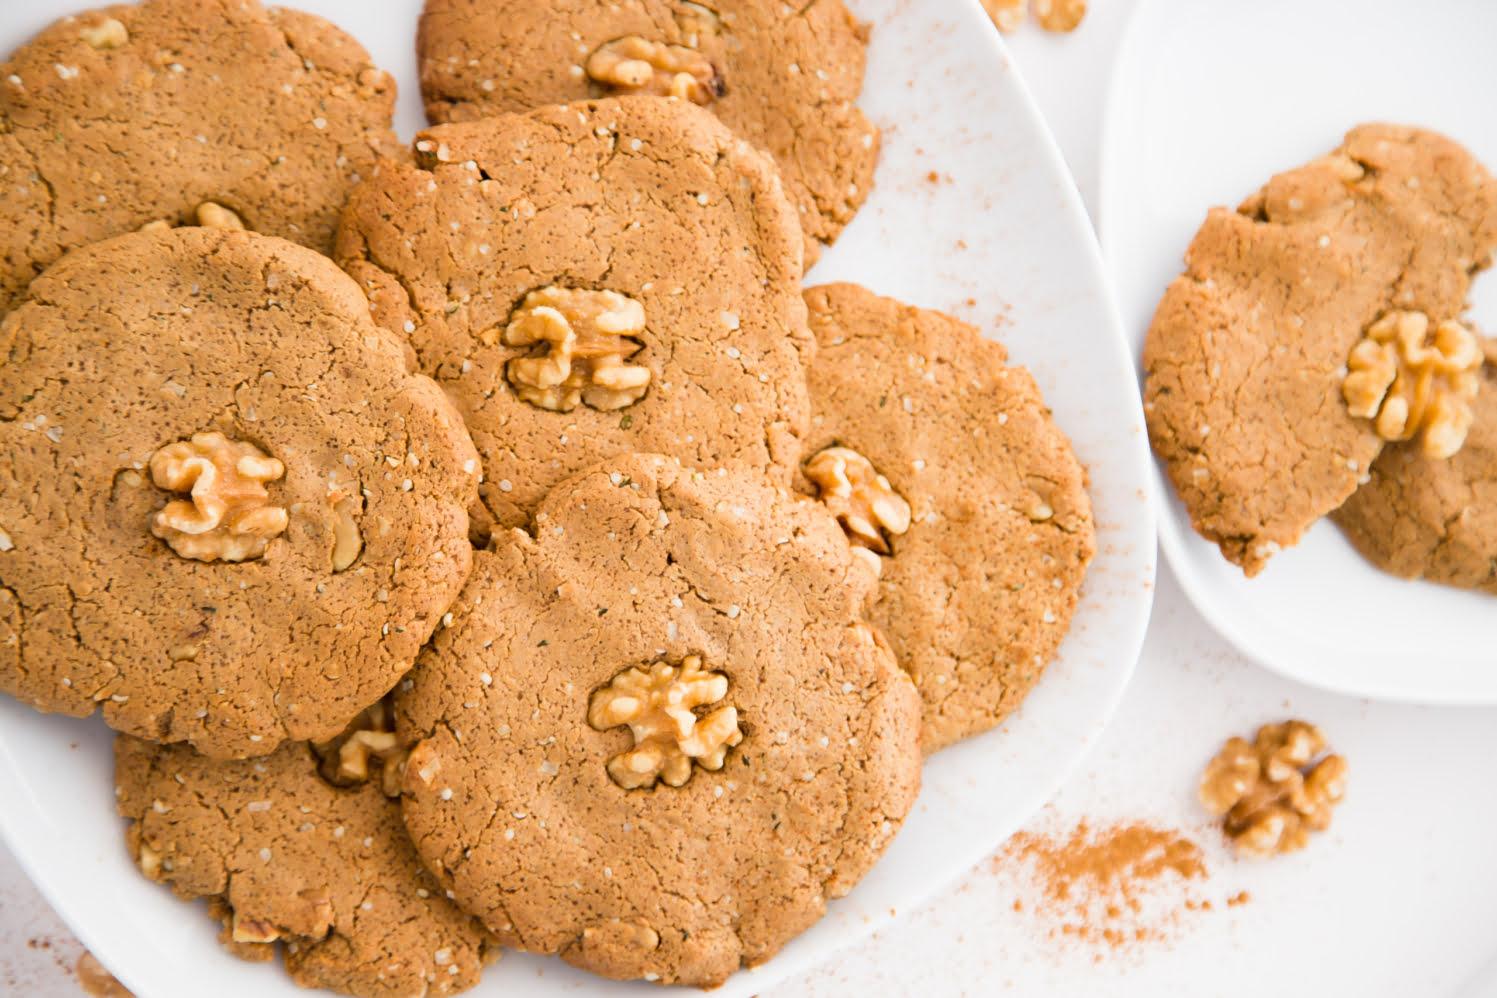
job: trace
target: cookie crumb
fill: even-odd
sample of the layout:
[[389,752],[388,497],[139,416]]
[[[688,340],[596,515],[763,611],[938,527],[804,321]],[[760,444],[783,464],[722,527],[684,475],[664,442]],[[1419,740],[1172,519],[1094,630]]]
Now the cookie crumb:
[[90,952],[85,951],[80,956],[74,969],[81,989],[93,998],[134,998],[134,994],[126,988],[112,975],[101,964]]

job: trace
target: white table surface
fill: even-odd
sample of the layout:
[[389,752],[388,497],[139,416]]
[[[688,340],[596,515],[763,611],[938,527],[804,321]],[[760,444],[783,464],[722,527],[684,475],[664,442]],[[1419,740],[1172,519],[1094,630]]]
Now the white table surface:
[[[1162,565],[1155,615],[1136,678],[1114,722],[1093,754],[1028,830],[1041,835],[1064,834],[1083,818],[1094,827],[1137,820],[1184,831],[1204,846],[1210,875],[1184,891],[1162,881],[1160,904],[1177,910],[1186,897],[1213,902],[1211,911],[1178,912],[1160,938],[1115,949],[1078,942],[1057,933],[1058,922],[1012,903],[1032,897],[1035,885],[1014,867],[985,862],[929,905],[899,914],[896,924],[776,995],[821,998],[846,994],[1014,995],[1216,995],[1497,996],[1497,870],[1497,797],[1489,762],[1497,757],[1497,709],[1433,709],[1374,703],[1325,694],[1272,676],[1241,658],[1203,623]],[[1224,737],[1290,715],[1318,722],[1351,764],[1350,791],[1331,828],[1302,853],[1264,863],[1235,861],[1222,847],[1193,799],[1199,769]],[[1012,48],[1091,205],[1098,187],[1098,131],[1109,66],[1134,0],[1093,0],[1093,10],[1077,34],[1053,38],[1031,27],[1010,38]],[[80,948],[0,845],[0,995],[49,997],[79,994],[71,969]],[[1252,900],[1230,909],[1225,900],[1245,889]]]

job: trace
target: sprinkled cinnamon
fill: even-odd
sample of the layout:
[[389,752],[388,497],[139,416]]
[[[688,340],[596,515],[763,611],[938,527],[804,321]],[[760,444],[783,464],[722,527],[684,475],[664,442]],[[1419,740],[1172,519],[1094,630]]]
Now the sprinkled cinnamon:
[[[1215,905],[1197,889],[1209,876],[1202,848],[1185,833],[1140,822],[1120,823],[1098,828],[1083,820],[1066,834],[1053,836],[1032,832],[1017,833],[994,859],[994,870],[1018,874],[1020,888],[1027,896],[1014,902],[1014,912],[1031,911],[1053,938],[1075,940],[1104,952],[1173,938],[1185,913],[1212,911]],[[1225,903],[1229,906],[1247,901],[1245,891]]]

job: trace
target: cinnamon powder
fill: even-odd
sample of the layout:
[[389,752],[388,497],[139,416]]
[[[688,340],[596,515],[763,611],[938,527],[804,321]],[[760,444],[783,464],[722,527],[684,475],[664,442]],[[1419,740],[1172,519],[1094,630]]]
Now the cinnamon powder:
[[1074,940],[1104,953],[1128,946],[1170,939],[1188,913],[1212,910],[1212,901],[1199,896],[1198,888],[1209,876],[1202,848],[1184,833],[1140,822],[1120,823],[1096,829],[1084,820],[1062,837],[1023,831],[1012,838],[994,860],[994,870],[1018,874],[1029,898],[1014,901],[1014,912],[1030,911],[1056,938]]

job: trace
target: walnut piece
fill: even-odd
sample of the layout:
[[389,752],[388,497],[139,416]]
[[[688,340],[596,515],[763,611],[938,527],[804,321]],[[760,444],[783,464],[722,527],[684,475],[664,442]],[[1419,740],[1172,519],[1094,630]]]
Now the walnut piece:
[[[870,551],[877,555],[891,554],[889,537],[905,534],[911,525],[911,507],[894,490],[886,477],[878,473],[869,460],[858,452],[849,448],[834,446],[822,450],[807,461],[804,467],[805,474],[817,488],[819,497],[842,526],[855,550]],[[880,563],[875,559],[871,562],[877,570]]]
[[149,467],[156,487],[175,492],[190,492],[191,500],[172,500],[154,515],[151,528],[153,535],[166,541],[178,555],[192,560],[238,562],[263,556],[270,540],[287,529],[287,510],[270,504],[265,484],[282,478],[285,466],[250,443],[231,441],[220,432],[209,432],[163,447],[152,456]]
[[137,865],[145,877],[156,882],[161,879],[162,867],[162,856],[141,837],[138,846]]
[[722,25],[721,17],[712,9],[690,0],[684,0],[676,5],[675,18],[678,27],[687,42],[689,48],[695,49],[702,39],[716,36],[720,33]]
[[645,396],[652,376],[648,368],[625,362],[643,347],[634,337],[646,330],[644,308],[638,301],[616,292],[570,289],[553,286],[528,293],[503,333],[505,345],[537,348],[541,352],[509,360],[505,375],[520,397],[531,404],[550,411],[569,412],[581,402],[596,410],[611,411],[625,408]]
[[331,554],[331,566],[334,573],[345,571],[356,561],[363,548],[363,540],[357,518],[363,513],[363,500],[357,482],[343,483],[330,482],[328,496],[333,516],[333,548]]
[[1341,391],[1351,416],[1372,420],[1377,434],[1386,441],[1404,441],[1419,437],[1422,454],[1433,459],[1448,458],[1460,450],[1473,419],[1472,403],[1479,388],[1479,372],[1484,360],[1484,348],[1463,324],[1449,320],[1438,323],[1431,334],[1429,317],[1419,312],[1393,311],[1371,325],[1351,353]]
[[1042,28],[1051,32],[1070,32],[1079,26],[1087,11],[1087,0],[1032,0],[1032,9]]
[[277,942],[281,934],[268,921],[246,917],[235,912],[231,915],[229,928],[232,941],[237,943],[266,944]]
[[380,785],[385,795],[394,798],[400,795],[408,753],[400,743],[394,731],[393,710],[387,697],[361,712],[341,733],[332,740],[312,743],[312,747],[319,760],[319,773],[329,782],[337,786],[351,786],[367,782],[373,775],[372,761],[378,761]]
[[588,77],[618,94],[642,93],[651,95],[683,98],[699,105],[706,105],[727,92],[717,71],[705,55],[692,48],[655,42],[636,35],[631,35],[605,43],[589,56],[585,67]]
[[982,0],[985,9],[998,30],[1004,33],[1012,33],[1020,27],[1026,16],[1030,0]]
[[1230,738],[1206,768],[1198,791],[1202,805],[1214,816],[1222,818],[1225,834],[1240,854],[1260,858],[1301,849],[1308,843],[1310,833],[1329,827],[1332,808],[1344,798],[1347,769],[1345,758],[1331,753],[1315,760],[1326,750],[1326,740],[1318,728],[1299,719],[1260,727],[1252,744],[1239,737]]
[[726,697],[730,685],[725,674],[703,670],[701,656],[686,656],[678,668],[661,661],[646,668],[634,667],[619,673],[607,686],[593,692],[588,709],[588,725],[599,731],[628,724],[634,736],[634,748],[609,758],[606,769],[615,783],[626,789],[649,788],[659,780],[673,787],[681,787],[691,778],[694,763],[713,772],[723,767],[727,750],[742,741],[736,708],[726,705],[701,715],[695,709],[718,703]]
[[246,231],[246,226],[241,217],[232,210],[212,201],[205,201],[198,206],[195,212],[195,218],[198,226],[233,231]]
[[80,31],[80,35],[87,44],[94,48],[103,50],[123,47],[129,40],[128,30],[123,23],[113,17],[106,17],[102,21],[86,27]]
[[[236,212],[214,201],[204,201],[194,210],[191,222],[186,224],[229,231],[246,231],[248,227]],[[141,225],[137,231],[148,232],[168,230],[178,227],[176,221],[165,219],[157,219]]]

